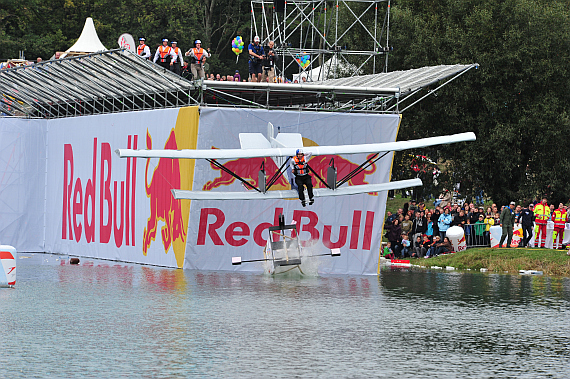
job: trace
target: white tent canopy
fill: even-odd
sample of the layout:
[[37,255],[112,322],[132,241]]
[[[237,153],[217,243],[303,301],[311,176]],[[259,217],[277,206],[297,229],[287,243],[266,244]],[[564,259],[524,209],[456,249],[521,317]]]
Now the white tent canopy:
[[94,26],[93,18],[88,17],[85,22],[83,30],[79,38],[74,45],[67,49],[63,56],[73,56],[77,55],[97,52],[102,51],[106,51],[107,49],[100,41]]

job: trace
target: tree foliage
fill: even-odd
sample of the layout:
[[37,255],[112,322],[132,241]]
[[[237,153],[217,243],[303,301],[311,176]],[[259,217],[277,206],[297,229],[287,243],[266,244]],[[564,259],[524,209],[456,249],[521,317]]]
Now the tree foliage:
[[568,108],[570,101],[570,19],[570,3],[566,1],[532,1],[528,0],[482,1],[445,0],[436,1],[398,0],[392,10],[392,41],[397,48],[390,61],[391,70],[405,69],[442,64],[480,63],[478,71],[468,73],[440,91],[437,97],[433,95],[404,113],[400,135],[401,139],[416,138],[474,130],[477,136],[477,142],[439,148],[436,153],[440,159],[446,159],[454,181],[461,182],[464,189],[473,190],[481,186],[495,201],[505,204],[511,200],[523,200],[547,193],[553,201],[568,200],[568,173],[570,158],[566,153],[564,138],[570,131]]

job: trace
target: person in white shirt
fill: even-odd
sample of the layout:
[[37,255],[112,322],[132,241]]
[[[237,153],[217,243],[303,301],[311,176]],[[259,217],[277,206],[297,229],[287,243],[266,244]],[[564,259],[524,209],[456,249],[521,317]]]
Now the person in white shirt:
[[153,60],[154,63],[157,63],[164,68],[170,70],[170,63],[172,59],[172,48],[168,44],[168,39],[162,39],[162,45],[158,47]]
[[180,75],[181,71],[181,62],[183,61],[183,57],[181,51],[181,49],[177,47],[177,42],[172,40],[171,45],[171,53],[172,59],[170,63],[170,70],[179,75]]
[[150,59],[151,55],[150,49],[145,43],[145,38],[141,37],[140,39],[139,37],[139,46],[137,46],[137,54],[143,58],[146,59]]

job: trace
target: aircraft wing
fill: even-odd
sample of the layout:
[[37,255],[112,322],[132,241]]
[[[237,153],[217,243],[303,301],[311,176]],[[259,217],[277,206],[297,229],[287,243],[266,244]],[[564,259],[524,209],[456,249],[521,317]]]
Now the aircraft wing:
[[364,154],[420,148],[429,146],[477,140],[474,132],[467,132],[458,134],[426,138],[414,140],[393,142],[350,145],[298,147],[279,147],[239,149],[177,150],[146,150],[118,149],[115,151],[119,157],[156,158],[189,159],[230,159],[264,157],[283,157],[294,156],[297,148],[302,148],[305,153],[311,152],[314,155],[330,155],[353,154],[364,153]]
[[[264,193],[251,190],[243,192],[196,191],[191,191],[172,189],[172,192],[175,199],[206,200],[250,200],[281,199],[298,198],[298,191],[292,190],[268,191]],[[357,185],[339,188],[333,190],[326,188],[319,188],[313,190],[315,197],[341,196],[375,192],[379,192],[388,190],[422,186],[422,182],[419,178],[378,184]]]

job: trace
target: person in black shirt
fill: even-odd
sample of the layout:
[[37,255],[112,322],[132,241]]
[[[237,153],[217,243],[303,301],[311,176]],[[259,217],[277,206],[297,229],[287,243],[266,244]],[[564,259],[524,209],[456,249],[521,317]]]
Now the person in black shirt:
[[533,235],[534,223],[534,218],[535,218],[533,210],[535,206],[531,203],[527,208],[525,208],[521,211],[520,218],[522,219],[523,239],[519,247],[527,247]]
[[252,82],[260,82],[262,74],[262,63],[265,55],[264,51],[263,46],[260,45],[260,39],[259,35],[254,37],[254,42],[249,44],[248,48],[249,56],[249,71],[251,78]]

